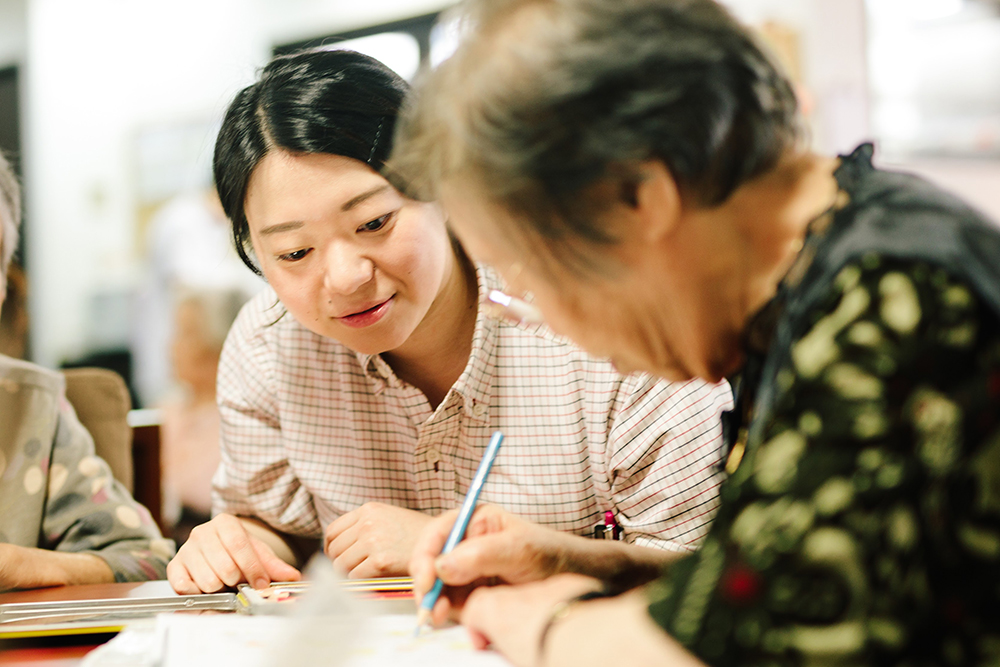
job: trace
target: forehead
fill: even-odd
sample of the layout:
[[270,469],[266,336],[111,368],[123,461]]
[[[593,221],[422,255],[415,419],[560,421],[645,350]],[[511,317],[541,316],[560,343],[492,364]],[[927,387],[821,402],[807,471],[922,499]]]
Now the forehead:
[[293,154],[282,151],[272,151],[262,158],[249,178],[245,207],[250,225],[287,221],[303,215],[307,218],[311,208],[318,206],[325,210],[332,206],[341,206],[359,194],[389,183],[385,179],[365,163],[355,159],[332,154]]

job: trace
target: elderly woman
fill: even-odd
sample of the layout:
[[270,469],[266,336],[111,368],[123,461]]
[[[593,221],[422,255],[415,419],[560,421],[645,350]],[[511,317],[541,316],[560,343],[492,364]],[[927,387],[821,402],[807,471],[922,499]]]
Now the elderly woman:
[[[37,366],[0,355],[0,552],[0,590],[121,581],[135,581],[164,578],[167,562],[174,552],[173,542],[163,539],[146,509],[134,501],[121,484],[115,481],[106,463],[95,455],[93,442],[64,397],[62,376]],[[6,271],[16,247],[20,216],[18,185],[5,159],[0,154],[0,307],[6,292]]]
[[[491,642],[518,664],[653,664],[996,664],[1000,652],[1000,233],[973,210],[918,178],[875,169],[870,145],[833,160],[803,148],[792,88],[747,32],[712,0],[487,0],[473,9],[470,39],[427,80],[396,142],[400,182],[434,187],[469,252],[495,266],[516,288],[530,290],[551,326],[624,370],[643,369],[673,379],[736,377],[739,394],[720,512],[700,551],[668,569],[650,589],[572,603],[575,594],[599,588],[594,581],[568,577],[475,590],[462,609],[462,620],[482,643]],[[491,575],[515,583],[531,579],[522,562],[494,549],[508,532],[504,513],[488,508],[473,519],[470,538],[449,555],[435,559],[453,516],[444,516],[426,529],[411,566],[421,593],[437,574],[454,589],[437,614],[460,605],[466,583]]]

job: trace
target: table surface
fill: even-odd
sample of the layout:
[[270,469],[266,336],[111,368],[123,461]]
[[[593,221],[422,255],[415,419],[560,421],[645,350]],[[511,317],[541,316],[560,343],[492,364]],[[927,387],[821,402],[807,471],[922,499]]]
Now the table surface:
[[[78,665],[87,653],[115,635],[105,633],[84,635],[7,640],[0,648],[0,665],[30,665],[34,667],[67,667]],[[0,594],[0,604],[99,599],[158,597],[174,595],[172,589],[166,580],[138,583],[119,583],[57,587]]]
[[[71,667],[79,665],[86,654],[112,638],[114,634],[82,635],[8,640],[0,646],[0,665],[29,665],[33,667]],[[176,595],[166,580],[137,583],[120,583],[58,587],[0,594],[0,604],[80,600],[160,597]],[[412,598],[402,599],[388,599],[377,600],[377,613],[404,613],[414,609]]]

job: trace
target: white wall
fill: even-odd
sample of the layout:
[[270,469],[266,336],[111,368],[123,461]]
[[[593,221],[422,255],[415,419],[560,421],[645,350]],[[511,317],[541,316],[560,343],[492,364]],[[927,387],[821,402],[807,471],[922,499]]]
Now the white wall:
[[273,45],[428,12],[449,4],[449,0],[385,0],[363,3],[349,0],[176,0],[155,3],[120,0],[27,0],[26,141],[26,191],[30,209],[29,247],[32,285],[33,348],[36,361],[49,366],[84,352],[85,313],[89,296],[97,290],[129,288],[137,279],[135,220],[134,142],[138,129],[168,122],[218,118],[235,92],[252,81],[256,69],[266,63]]
[[755,26],[776,22],[795,30],[799,36],[800,60],[803,83],[815,109],[809,118],[813,143],[817,150],[831,153],[848,151],[869,135],[867,87],[865,8],[862,0],[722,0],[742,22]]
[[27,0],[0,0],[0,67],[20,64],[23,60],[27,45],[26,34],[26,24]]

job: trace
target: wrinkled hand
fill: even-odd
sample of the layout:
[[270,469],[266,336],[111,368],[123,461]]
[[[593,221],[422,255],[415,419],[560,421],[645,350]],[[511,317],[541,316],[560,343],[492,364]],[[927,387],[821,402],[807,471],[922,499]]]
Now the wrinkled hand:
[[477,508],[468,526],[465,538],[449,555],[439,555],[457,516],[457,510],[445,513],[434,519],[421,534],[410,563],[410,572],[414,579],[414,595],[418,603],[439,576],[446,585],[431,617],[436,625],[453,616],[453,610],[460,610],[473,589],[487,583],[517,584],[540,580],[563,571],[567,553],[574,536],[543,527],[520,518],[496,506],[484,505]]
[[56,586],[107,583],[113,582],[115,575],[105,560],[92,553],[77,553],[0,543],[0,592],[17,589],[26,589]]
[[324,537],[324,551],[338,568],[352,578],[364,578],[409,575],[408,566],[417,540],[422,530],[433,518],[422,513],[377,502],[369,502],[333,521],[326,529]]
[[491,645],[516,665],[523,667],[540,663],[539,646],[542,632],[557,604],[601,587],[596,579],[574,574],[561,574],[543,581],[513,586],[481,587],[472,592],[461,614],[461,622],[469,631],[474,645],[481,650]]
[[195,527],[175,558],[167,566],[167,577],[175,591],[180,594],[188,594],[216,592],[246,581],[256,588],[264,588],[273,581],[297,581],[302,577],[299,571],[279,558],[270,546],[251,534],[237,517],[227,514],[220,514],[207,523]]
[[11,590],[20,587],[22,578],[21,573],[21,565],[25,548],[17,545],[0,542],[0,592]]

